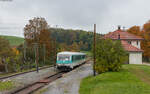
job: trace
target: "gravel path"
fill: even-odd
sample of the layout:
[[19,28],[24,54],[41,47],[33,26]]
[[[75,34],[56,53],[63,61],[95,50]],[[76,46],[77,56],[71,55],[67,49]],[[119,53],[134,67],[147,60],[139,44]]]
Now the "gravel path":
[[147,65],[150,66],[150,63],[146,62],[143,62],[143,65]]
[[54,68],[52,66],[51,68],[47,68],[45,69],[39,70],[39,73],[35,72],[32,72],[21,75],[14,77],[9,78],[4,81],[9,81],[7,80],[12,81],[13,81],[15,86],[15,88],[11,90],[2,92],[0,92],[0,94],[6,94],[8,92],[13,91],[19,88],[21,88],[28,85],[33,83],[36,82],[44,77],[47,77],[49,75],[55,74],[56,72]]
[[92,68],[91,63],[86,63],[88,64],[85,64],[76,69],[71,72],[67,73],[68,74],[63,75],[64,77],[57,80],[51,83],[42,89],[41,91],[43,90],[47,90],[46,91],[42,93],[44,94],[78,94],[79,89],[80,85],[80,81],[85,77],[90,76],[88,75],[92,75]]

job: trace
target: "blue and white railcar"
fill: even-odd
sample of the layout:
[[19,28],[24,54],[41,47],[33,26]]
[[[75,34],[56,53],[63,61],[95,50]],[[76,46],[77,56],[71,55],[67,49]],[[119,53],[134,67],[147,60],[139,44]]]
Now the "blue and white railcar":
[[71,68],[72,69],[76,66],[81,64],[85,62],[86,58],[86,54],[85,53],[77,52],[59,52],[57,55],[57,60],[56,64],[58,69],[63,68]]

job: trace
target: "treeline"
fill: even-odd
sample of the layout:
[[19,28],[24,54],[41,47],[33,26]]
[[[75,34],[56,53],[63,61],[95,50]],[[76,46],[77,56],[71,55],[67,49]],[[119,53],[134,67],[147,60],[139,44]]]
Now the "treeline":
[[141,47],[144,51],[143,55],[144,59],[144,61],[150,61],[150,21],[146,22],[145,25],[144,23],[142,27],[138,26],[133,26],[127,30],[129,32],[138,36],[140,36],[145,39],[141,42]]
[[[64,29],[61,28],[49,28],[49,32],[51,32],[51,37],[54,39],[56,39],[58,50],[59,51],[90,51],[93,43],[93,32],[89,32],[81,30]],[[99,38],[103,35],[97,34],[97,38]]]

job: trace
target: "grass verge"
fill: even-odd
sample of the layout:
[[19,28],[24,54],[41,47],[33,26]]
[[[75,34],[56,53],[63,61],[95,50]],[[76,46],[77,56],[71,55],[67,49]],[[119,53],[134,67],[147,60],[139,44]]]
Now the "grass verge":
[[150,94],[150,66],[138,65],[124,65],[122,70],[119,72],[109,72],[98,75],[95,77],[89,76],[91,77],[84,78],[81,83],[79,92],[81,93],[79,94]]
[[0,91],[3,91],[8,90],[14,88],[13,83],[12,81],[8,81],[2,82],[0,80]]

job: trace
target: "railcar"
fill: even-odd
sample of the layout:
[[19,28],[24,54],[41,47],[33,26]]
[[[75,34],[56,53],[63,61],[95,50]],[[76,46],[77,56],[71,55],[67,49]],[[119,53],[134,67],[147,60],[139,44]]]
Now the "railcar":
[[57,69],[73,69],[74,67],[79,65],[85,62],[86,60],[86,54],[85,53],[77,52],[59,52],[57,55],[57,62],[56,63]]

